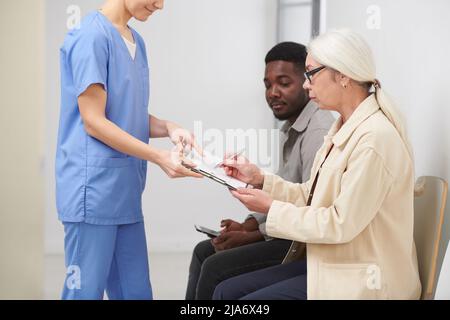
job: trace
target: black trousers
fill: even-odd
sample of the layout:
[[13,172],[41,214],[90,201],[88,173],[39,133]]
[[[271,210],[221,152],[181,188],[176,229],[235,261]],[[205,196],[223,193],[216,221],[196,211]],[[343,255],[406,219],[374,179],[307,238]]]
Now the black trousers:
[[269,241],[262,241],[222,251],[216,253],[210,241],[206,240],[197,244],[193,252],[192,258],[189,270],[189,276],[186,295],[187,300],[211,300],[216,287],[220,282],[239,275],[261,269],[280,264],[289,249],[290,245],[293,241],[281,239],[274,239]]
[[306,259],[279,265],[274,266],[237,276],[221,282],[216,288],[213,297],[214,300],[307,300],[307,266]]

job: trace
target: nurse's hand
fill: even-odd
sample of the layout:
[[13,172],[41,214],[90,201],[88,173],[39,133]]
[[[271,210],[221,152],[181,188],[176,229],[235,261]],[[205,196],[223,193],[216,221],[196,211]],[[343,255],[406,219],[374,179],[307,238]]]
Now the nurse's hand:
[[196,165],[187,159],[183,158],[183,150],[181,146],[177,145],[172,151],[164,150],[159,150],[157,158],[155,162],[170,178],[193,177],[198,178],[203,178],[203,176],[188,169],[181,163],[184,163],[191,167],[195,167]]
[[264,191],[256,189],[239,188],[237,191],[230,191],[234,197],[240,201],[251,211],[266,214],[268,213],[273,201],[270,195]]
[[203,151],[200,146],[196,143],[194,134],[188,130],[181,127],[175,123],[166,120],[166,124],[168,135],[171,140],[175,145],[179,145],[183,147],[184,151],[190,152],[193,148],[201,155],[203,155]]
[[241,181],[249,184],[256,188],[262,188],[264,180],[264,175],[260,169],[255,165],[251,163],[245,157],[239,156],[231,159],[227,157],[221,166],[223,167],[226,174]]

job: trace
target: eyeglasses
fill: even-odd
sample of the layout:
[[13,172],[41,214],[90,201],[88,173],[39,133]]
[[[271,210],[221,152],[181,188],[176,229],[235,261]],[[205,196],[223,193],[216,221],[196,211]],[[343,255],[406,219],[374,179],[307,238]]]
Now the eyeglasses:
[[327,67],[325,66],[321,66],[319,67],[318,67],[309,71],[305,72],[304,73],[305,78],[308,80],[311,85],[311,80],[313,75],[317,73],[323,69]]

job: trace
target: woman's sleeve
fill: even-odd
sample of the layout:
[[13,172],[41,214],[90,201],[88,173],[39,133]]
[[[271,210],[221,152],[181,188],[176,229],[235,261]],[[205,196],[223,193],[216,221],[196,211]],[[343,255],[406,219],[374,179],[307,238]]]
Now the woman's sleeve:
[[266,174],[264,177],[264,184],[262,190],[270,194],[274,200],[293,203],[297,203],[299,205],[306,205],[309,192],[309,182],[300,184],[301,183],[294,183],[287,181],[276,175]]
[[[274,201],[269,211],[266,224],[267,234],[274,237],[284,238],[309,243],[334,244],[349,242],[365,229],[379,210],[393,182],[392,176],[387,170],[381,157],[371,148],[366,147],[361,150],[356,150],[350,158],[347,170],[343,173],[341,181],[341,191],[331,206],[316,208],[309,206],[295,205],[287,202]],[[288,194],[288,187],[284,194]]]

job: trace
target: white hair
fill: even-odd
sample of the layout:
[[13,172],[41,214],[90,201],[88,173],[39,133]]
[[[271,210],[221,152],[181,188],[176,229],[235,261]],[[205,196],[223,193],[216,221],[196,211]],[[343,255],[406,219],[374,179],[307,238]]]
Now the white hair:
[[401,113],[399,112],[392,101],[381,87],[379,82],[376,78],[376,68],[371,49],[364,39],[357,33],[348,29],[340,29],[336,30],[332,30],[319,36],[312,40],[308,48],[308,51],[314,60],[325,66],[329,67],[360,83],[374,84],[376,99],[381,110],[397,130],[407,149],[412,160],[413,158],[412,149],[409,142]]

